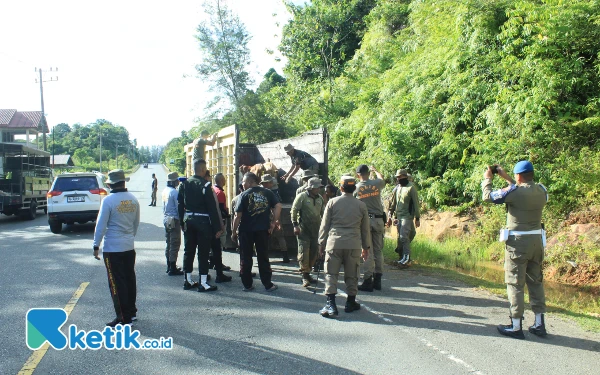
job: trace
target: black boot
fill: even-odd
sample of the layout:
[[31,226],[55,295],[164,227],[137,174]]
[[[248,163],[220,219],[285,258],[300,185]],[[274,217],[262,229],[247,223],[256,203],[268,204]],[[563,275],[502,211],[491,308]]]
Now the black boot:
[[290,259],[287,252],[284,252],[283,254],[283,258],[282,262],[285,263],[290,263]]
[[170,258],[166,257],[166,261],[167,267],[166,273],[169,273],[170,271],[171,263],[170,265],[169,259]]
[[335,300],[335,294],[328,294],[327,297],[327,301],[325,306],[320,311],[320,315],[324,317],[330,318],[334,318],[338,316],[338,311]]
[[381,283],[382,277],[382,273],[375,273],[374,277],[373,288],[376,290],[381,290],[382,288]]
[[343,310],[347,313],[351,313],[352,312],[360,309],[360,304],[356,302],[356,296],[348,296],[345,306],[345,310]]
[[535,335],[540,337],[544,337],[547,336],[547,332],[545,328],[545,321],[544,314],[541,314],[541,325],[535,325],[535,324],[529,327],[529,332]]
[[216,284],[217,283],[228,282],[232,281],[232,277],[224,274],[222,271],[217,271],[217,275],[215,279]]
[[199,284],[198,283],[198,282],[189,283],[187,280],[185,280],[183,289],[185,290],[189,290],[195,288],[197,288]]
[[512,321],[512,317],[511,319],[511,324],[509,325],[499,325],[498,324],[497,329],[499,333],[505,336],[511,337],[519,339],[524,339],[525,337],[522,330],[522,326],[523,318],[520,319],[521,323],[521,327],[517,330],[515,330]]
[[171,276],[179,276],[184,275],[184,272],[176,266],[176,262],[170,262],[169,270],[168,275]]
[[374,285],[373,284],[373,279],[374,278],[370,277],[366,279],[364,279],[362,284],[358,286],[358,290],[362,291],[373,292]]

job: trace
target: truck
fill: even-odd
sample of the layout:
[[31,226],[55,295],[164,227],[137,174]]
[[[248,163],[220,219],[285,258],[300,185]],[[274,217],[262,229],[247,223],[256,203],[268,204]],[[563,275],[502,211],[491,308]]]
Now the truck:
[[34,220],[38,209],[47,213],[47,195],[52,182],[52,170],[50,166],[50,153],[17,143],[0,143],[0,213],[7,215],[17,215],[28,220]]
[[[291,167],[291,159],[285,152],[283,148],[288,144],[292,144],[295,148],[308,152],[319,162],[320,176],[324,185],[328,180],[328,149],[329,137],[327,131],[321,128],[306,132],[298,136],[261,144],[240,143],[240,129],[236,124],[222,129],[217,134],[214,146],[206,145],[204,157],[211,175],[221,173],[225,176],[227,183],[224,189],[229,202],[238,194],[237,190],[243,176],[240,170],[241,165],[249,166],[270,161],[278,168],[277,178],[279,182],[279,192],[282,199],[282,211],[280,220],[283,228],[288,251],[297,251],[297,241],[294,235],[290,212],[297,188],[301,185],[300,171],[289,184],[279,180]],[[193,176],[193,156],[194,142],[184,146],[186,157],[186,177]],[[277,241],[271,241],[270,250],[279,251]],[[234,248],[230,241],[228,236],[228,248]],[[232,227],[228,225],[229,233]]]

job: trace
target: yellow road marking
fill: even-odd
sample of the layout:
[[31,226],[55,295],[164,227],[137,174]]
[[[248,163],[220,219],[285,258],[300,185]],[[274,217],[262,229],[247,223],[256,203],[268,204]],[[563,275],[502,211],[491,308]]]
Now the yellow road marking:
[[[47,341],[41,348],[33,352],[20,370],[17,375],[29,375],[33,373],[38,365],[45,355],[49,348],[49,344]],[[89,284],[89,282],[83,282],[74,293],[69,301],[66,305],[64,309],[69,316],[82,295]]]

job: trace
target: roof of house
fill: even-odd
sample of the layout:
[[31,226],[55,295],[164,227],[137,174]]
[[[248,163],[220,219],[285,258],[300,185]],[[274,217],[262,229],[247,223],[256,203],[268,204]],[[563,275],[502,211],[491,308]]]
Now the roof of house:
[[[71,157],[71,155],[55,155],[53,156],[54,160],[54,165],[56,166],[60,166],[64,165],[69,166],[74,166],[74,163]],[[51,163],[52,161],[52,155],[51,157]]]
[[0,128],[23,129],[34,129],[48,133],[48,128],[46,120],[41,111],[26,111],[20,112],[14,109],[0,109]]

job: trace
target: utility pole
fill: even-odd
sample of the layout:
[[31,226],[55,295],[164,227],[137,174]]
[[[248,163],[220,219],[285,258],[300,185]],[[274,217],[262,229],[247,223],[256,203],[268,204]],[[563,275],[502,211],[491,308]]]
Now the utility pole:
[[[40,93],[41,99],[41,103],[42,119],[46,120],[45,119],[44,99],[43,94],[43,82],[58,81],[58,76],[52,77],[48,80],[44,81],[43,78],[43,72],[57,72],[59,68],[51,68],[48,70],[46,70],[35,68],[35,71],[40,73],[39,74]],[[43,138],[43,150],[47,152],[47,144],[46,133],[44,128],[42,128]],[[52,165],[54,165],[54,154],[53,156]],[[36,82],[38,81],[36,78]],[[47,126],[47,120],[46,123]]]
[[116,169],[118,169],[118,150],[119,146],[117,143],[116,148],[115,154],[116,156]]
[[103,125],[100,125],[99,128],[100,146],[100,157],[99,162],[100,160],[100,173],[102,173],[102,130],[101,126]]

